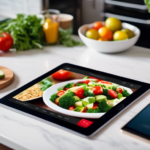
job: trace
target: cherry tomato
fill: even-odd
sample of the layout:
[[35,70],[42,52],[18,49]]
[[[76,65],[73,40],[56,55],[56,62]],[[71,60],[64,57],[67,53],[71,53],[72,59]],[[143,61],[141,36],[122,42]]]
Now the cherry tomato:
[[7,51],[12,47],[13,43],[13,39],[10,34],[9,34],[5,32],[1,33],[0,34],[0,50],[5,51]]
[[108,92],[111,97],[116,98],[117,98],[117,93],[113,90],[109,89],[109,91]]
[[70,106],[69,109],[71,111],[72,111],[76,108],[74,106]]
[[65,92],[66,91],[70,88],[64,88]]
[[86,108],[84,108],[82,112],[84,113],[87,112]]
[[103,92],[103,91],[102,87],[98,86],[96,86],[92,88],[92,90],[95,95],[102,94]]
[[122,88],[118,88],[115,90],[119,93],[122,93],[123,91],[123,89]]
[[91,81],[90,80],[87,80],[78,82],[79,83],[83,83],[87,84]]
[[59,98],[56,98],[55,100],[55,104],[58,105],[59,105]]
[[65,91],[62,90],[57,92],[57,96],[61,96],[65,94]]
[[80,99],[84,98],[84,94],[83,96],[84,92],[84,89],[83,88],[79,88],[75,91],[75,95],[79,97]]
[[89,78],[93,79],[97,79],[97,81],[103,81],[103,80],[93,77],[89,76]]
[[101,81],[101,83],[106,84],[111,84],[112,86],[112,83],[107,81]]
[[87,38],[98,40],[100,36],[99,35],[97,30],[95,29],[89,29],[86,33],[86,37],[89,37]]
[[53,74],[52,75],[53,78],[57,80],[63,80],[61,81],[69,79],[71,77],[72,73],[68,71],[64,70],[62,70],[62,69],[58,71]]
[[98,107],[98,103],[94,103],[94,105],[92,109],[96,109]]
[[108,40],[112,40],[113,36],[113,34],[111,30],[106,27],[101,27],[98,31],[99,34],[101,38],[106,38]]
[[104,38],[99,38],[98,41],[108,41],[108,39],[103,37]]
[[103,28],[103,26],[102,22],[95,22],[93,28],[97,30],[101,28],[102,26]]

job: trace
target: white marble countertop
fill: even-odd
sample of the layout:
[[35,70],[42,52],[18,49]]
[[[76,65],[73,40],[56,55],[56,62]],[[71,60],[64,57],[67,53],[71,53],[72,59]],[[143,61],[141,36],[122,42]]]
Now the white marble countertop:
[[[137,101],[134,105],[131,106],[108,125],[101,131],[96,134],[92,139],[86,139],[73,134],[59,128],[39,121],[34,119],[12,111],[5,108],[0,107],[0,142],[15,149],[32,149],[34,150],[49,149],[56,150],[54,149],[67,150],[99,150],[97,149],[109,150],[109,149],[113,150],[117,149],[122,150],[150,150],[150,145],[121,133],[120,128],[126,123],[150,102],[150,92]],[[145,48],[133,47],[129,50],[121,53],[113,54],[104,54],[95,52],[88,49],[84,46],[80,47],[68,48],[61,46],[50,46],[52,47],[47,47],[42,50],[33,50],[21,52],[16,52],[0,53],[0,65],[10,68],[15,74],[15,79],[13,83],[8,87],[0,91],[0,98],[28,82],[41,75],[62,63],[66,62],[88,67],[91,68],[102,71],[122,76],[150,83],[150,50]]]

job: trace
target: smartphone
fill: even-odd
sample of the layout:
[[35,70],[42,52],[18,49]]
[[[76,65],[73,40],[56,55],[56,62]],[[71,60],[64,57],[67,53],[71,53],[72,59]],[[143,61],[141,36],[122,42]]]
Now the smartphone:
[[131,120],[124,126],[121,128],[121,132],[136,138],[146,142],[150,144],[150,104],[149,104],[141,111]]

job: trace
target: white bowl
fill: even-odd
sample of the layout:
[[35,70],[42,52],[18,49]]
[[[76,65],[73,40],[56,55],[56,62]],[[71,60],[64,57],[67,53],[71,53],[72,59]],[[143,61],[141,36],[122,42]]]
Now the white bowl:
[[82,26],[78,29],[78,33],[81,39],[85,44],[88,48],[95,50],[99,52],[106,53],[115,53],[124,51],[128,49],[134,45],[137,41],[140,35],[140,30],[136,27],[130,24],[126,23],[122,23],[123,28],[128,29],[129,29],[135,33],[135,36],[133,38],[125,40],[117,41],[99,41],[88,38],[85,35],[87,30],[93,27],[93,24],[86,24]]
[[[88,80],[86,79],[74,79],[76,80],[72,80],[68,81],[55,84],[44,91],[43,98],[44,103],[49,107],[55,111],[59,113],[61,113],[65,115],[76,117],[83,118],[89,118],[94,119],[99,118],[105,114],[106,113],[84,113],[72,111],[62,108],[49,100],[52,94],[59,92],[57,90],[57,89],[65,86],[66,84],[71,83],[76,83],[78,82]],[[126,89],[130,94],[133,93],[131,89],[123,86],[119,86],[122,88]]]

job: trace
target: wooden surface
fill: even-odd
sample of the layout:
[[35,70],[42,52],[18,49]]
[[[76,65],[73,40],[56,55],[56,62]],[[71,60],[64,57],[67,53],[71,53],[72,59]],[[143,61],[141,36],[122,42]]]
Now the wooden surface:
[[0,145],[0,150],[13,150],[1,144]]
[[0,79],[0,90],[6,87],[12,83],[14,79],[14,73],[9,69],[5,67],[1,66],[0,65],[0,69],[4,72],[5,75],[4,78]]

